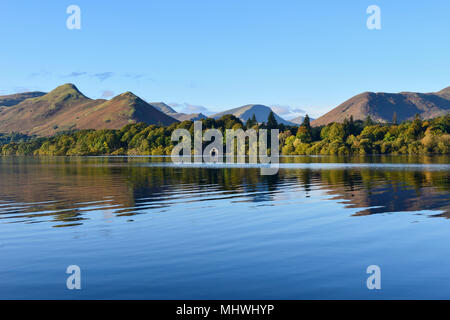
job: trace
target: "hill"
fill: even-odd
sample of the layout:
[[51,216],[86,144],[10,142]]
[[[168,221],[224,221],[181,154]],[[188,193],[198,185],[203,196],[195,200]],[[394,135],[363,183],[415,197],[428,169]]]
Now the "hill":
[[149,124],[156,124],[161,123],[167,125],[177,121],[158,110],[130,92],[119,95],[110,100],[99,99],[94,100],[85,96],[72,84],[66,84],[56,88],[47,94],[34,98],[30,98],[10,107],[0,107],[0,133],[17,132],[47,136],[62,131],[77,129],[118,129],[129,123],[142,122]]
[[357,95],[351,98],[312,122],[313,126],[325,125],[332,122],[341,122],[353,115],[354,120],[364,120],[368,115],[375,121],[384,123],[393,121],[394,113],[396,114],[398,122],[411,119],[417,114],[423,119],[428,119],[444,115],[450,112],[450,86],[438,92],[434,93],[400,92],[401,93],[365,92]]
[[443,97],[445,99],[450,100],[450,86],[447,87],[436,93],[436,95]]
[[177,121],[146,102],[131,92],[125,92],[88,110],[83,117],[78,120],[77,126],[81,128],[97,128],[118,129],[129,123],[143,122],[147,124],[154,124],[169,125]]
[[[290,120],[289,121],[295,124],[299,125],[303,123],[305,116],[299,116]],[[312,121],[315,119],[310,117],[310,121]]]
[[178,112],[172,108],[168,105],[162,102],[150,102],[149,104],[157,109],[162,112],[169,115],[170,114],[175,114]]
[[44,95],[47,93],[43,92],[36,91],[34,92],[29,92],[19,93],[8,95],[0,96],[0,106],[11,106],[16,105],[25,100],[31,98],[39,97]]
[[169,116],[182,122],[187,120],[194,121],[204,119],[208,118],[207,117],[207,116],[201,113],[194,113],[188,114],[184,113],[180,113],[175,110],[166,104],[162,102],[152,102],[149,104],[153,106],[156,108]]
[[[231,114],[235,116],[245,123],[245,122],[255,114],[255,117],[258,123],[266,122],[270,113],[272,110],[270,107],[262,105],[256,104],[251,104],[240,107],[228,110],[212,115],[211,118],[218,119],[224,115]],[[287,125],[295,125],[295,124],[282,118],[274,113],[276,119],[278,123],[281,123]]]

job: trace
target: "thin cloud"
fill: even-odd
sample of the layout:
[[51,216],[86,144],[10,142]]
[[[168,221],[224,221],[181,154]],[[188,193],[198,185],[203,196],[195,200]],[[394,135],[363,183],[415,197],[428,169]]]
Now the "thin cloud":
[[111,97],[114,96],[114,92],[110,90],[104,90],[102,93],[101,97],[103,98],[107,98],[106,99]]
[[306,111],[302,109],[297,107],[293,107],[286,105],[272,105],[271,108],[274,112],[280,115],[285,115],[289,116],[294,115],[304,114],[307,112]]
[[82,76],[87,74],[87,72],[72,72],[65,77],[77,77]]
[[34,72],[33,72],[29,74],[29,78],[42,77],[47,77],[51,75],[52,73],[48,71],[44,70],[40,70],[42,71]]
[[142,74],[138,74],[128,73],[124,73],[126,74],[121,75],[126,78],[130,78],[135,80],[139,80],[143,78],[146,75]]
[[103,81],[108,79],[112,77],[115,74],[112,72],[105,72],[101,73],[97,73],[92,75],[98,79],[98,80]]
[[275,113],[279,115],[283,115],[291,113],[291,108],[288,106],[276,105],[272,105],[271,108]]
[[298,108],[296,108],[292,109],[292,112],[295,113],[306,113],[306,111],[302,109]]
[[189,114],[194,113],[212,114],[213,112],[209,110],[209,109],[205,107],[200,105],[196,105],[188,103],[179,103],[174,102],[167,104],[170,106],[175,109],[176,109],[180,112]]

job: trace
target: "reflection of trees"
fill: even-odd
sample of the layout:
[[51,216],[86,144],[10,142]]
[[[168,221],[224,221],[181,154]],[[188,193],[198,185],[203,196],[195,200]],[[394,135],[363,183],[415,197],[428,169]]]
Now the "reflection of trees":
[[[50,217],[58,226],[77,225],[89,218],[90,211],[111,209],[117,215],[130,215],[145,213],[149,210],[173,206],[175,201],[199,201],[215,199],[224,199],[231,202],[237,197],[242,201],[254,202],[275,201],[275,193],[293,184],[303,189],[308,197],[312,190],[318,188],[338,199],[346,200],[346,204],[350,207],[362,208],[358,215],[386,212],[432,210],[442,210],[446,213],[438,216],[450,216],[449,204],[450,173],[446,171],[421,171],[394,169],[384,170],[367,168],[337,169],[281,169],[277,175],[269,176],[261,176],[258,168],[223,168],[213,169],[160,166],[154,167],[148,166],[149,162],[160,162],[157,158],[26,158],[16,157],[14,158],[0,158],[0,200],[7,201],[0,208],[0,219],[19,219],[23,221],[41,221]],[[8,202],[13,202],[15,207],[9,206]]]

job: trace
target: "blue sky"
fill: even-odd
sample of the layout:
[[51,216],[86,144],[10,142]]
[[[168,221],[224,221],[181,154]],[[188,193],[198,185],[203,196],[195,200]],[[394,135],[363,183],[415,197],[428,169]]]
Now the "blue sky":
[[[84,93],[91,98],[109,97],[129,90],[149,101],[163,101],[172,105],[179,111],[219,111],[251,103],[277,105],[279,114],[289,118],[304,110],[315,118],[356,94],[365,91],[385,91],[390,92],[409,91],[432,92],[450,85],[450,0],[414,1],[362,1],[331,1],[199,0],[97,1],[93,0],[51,1],[33,1],[1,0],[0,7],[0,94],[32,90],[48,91],[63,83],[72,82]],[[81,30],[69,30],[66,26],[67,15],[66,8],[73,3],[81,8]],[[370,30],[366,27],[367,7],[374,4],[381,8],[381,30]]]

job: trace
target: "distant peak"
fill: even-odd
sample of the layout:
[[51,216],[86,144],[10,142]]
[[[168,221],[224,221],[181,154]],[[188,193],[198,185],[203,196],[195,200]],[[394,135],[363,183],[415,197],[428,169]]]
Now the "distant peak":
[[139,97],[137,96],[133,93],[131,91],[127,91],[119,95],[119,97],[137,98]]
[[68,83],[61,85],[54,89],[54,91],[57,90],[73,90],[77,92],[81,93],[75,85],[71,83]]
[[130,91],[126,91],[126,92],[120,94],[114,97],[111,101],[115,101],[122,100],[127,101],[130,103],[141,103],[145,102],[145,101]]
[[60,100],[73,99],[87,99],[87,97],[82,94],[75,85],[71,83],[67,83],[59,86],[54,89],[45,95],[41,97],[40,97],[36,99],[43,100],[56,101]]
[[58,96],[66,94],[71,94],[77,96],[84,96],[78,89],[75,85],[71,83],[66,83],[68,84],[64,84],[57,87],[47,94],[53,96],[57,95]]
[[267,106],[260,104],[247,104],[249,105],[245,105],[244,107],[257,108],[263,107],[264,108],[268,108]]

